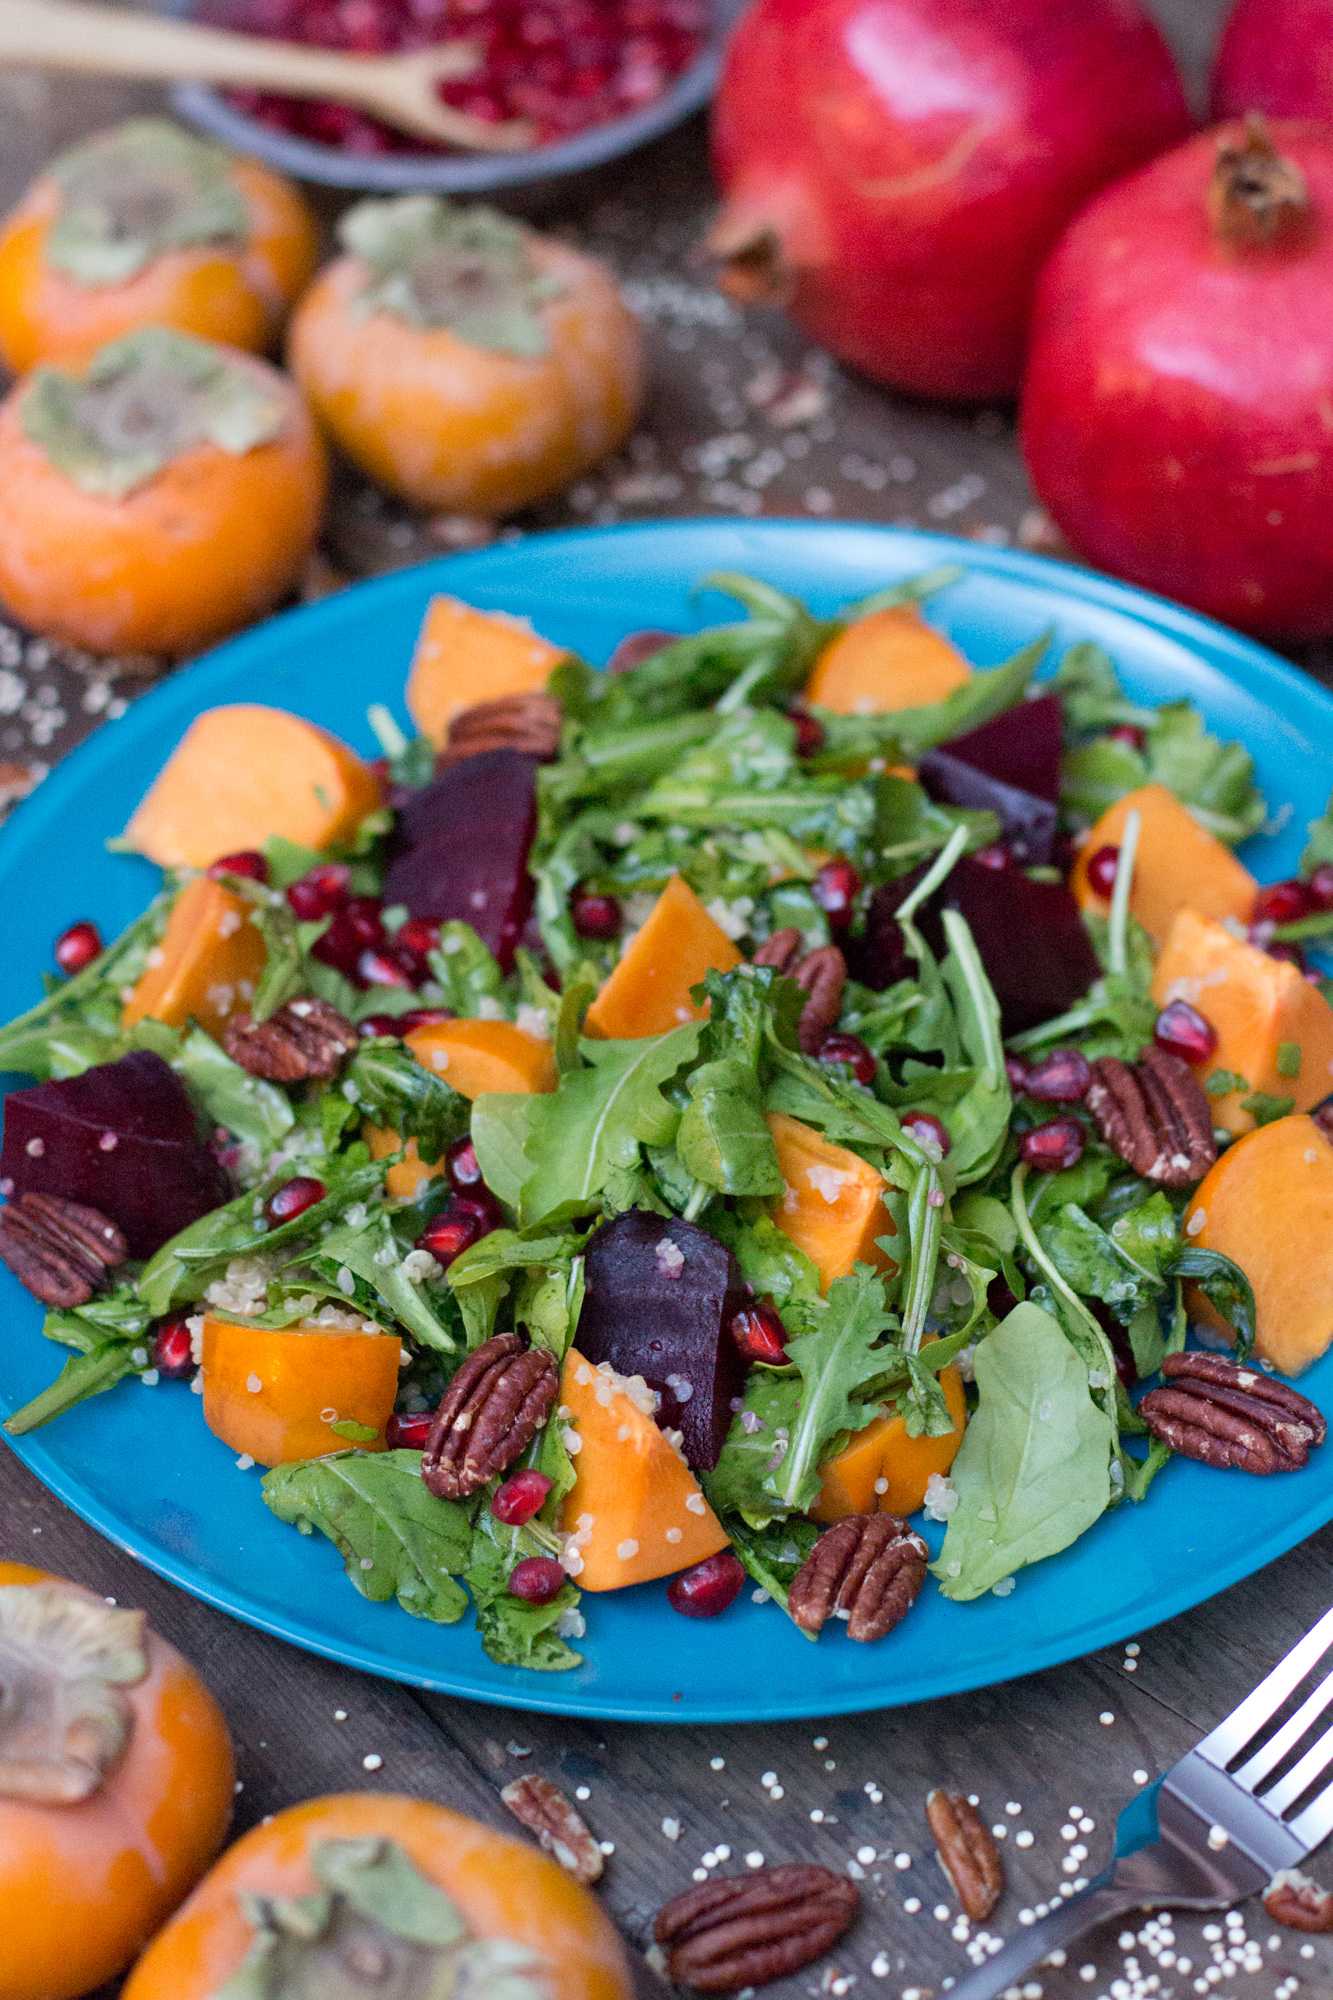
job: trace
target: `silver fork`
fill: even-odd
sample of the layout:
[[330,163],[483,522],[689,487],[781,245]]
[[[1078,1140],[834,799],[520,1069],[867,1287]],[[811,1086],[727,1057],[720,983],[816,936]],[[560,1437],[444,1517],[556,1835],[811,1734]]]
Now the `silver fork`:
[[1045,1958],[1102,1921],[1140,1909],[1170,1906],[1200,1909],[1226,1908],[1265,1887],[1279,1870],[1297,1867],[1333,1829],[1333,1779],[1325,1783],[1297,1813],[1293,1811],[1333,1764],[1333,1727],[1326,1728],[1280,1776],[1279,1768],[1296,1752],[1333,1699],[1333,1672],[1328,1673],[1266,1741],[1255,1742],[1333,1645],[1333,1613],[1331,1609],[1222,1723],[1174,1765],[1156,1788],[1132,1802],[1119,1819],[1114,1860],[1104,1874],[1004,1945],[996,1955],[952,1989],[951,2000],[993,2000]]

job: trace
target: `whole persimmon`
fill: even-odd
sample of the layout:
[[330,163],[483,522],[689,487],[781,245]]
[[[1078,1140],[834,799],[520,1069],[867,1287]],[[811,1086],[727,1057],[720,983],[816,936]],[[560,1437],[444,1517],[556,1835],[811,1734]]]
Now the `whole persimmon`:
[[[147,1950],[124,1987],[122,2000],[209,2000],[233,1991],[276,1999],[317,1994],[324,2000],[381,2000],[465,1992],[474,2000],[633,2000],[626,1950],[589,1891],[534,1847],[512,1840],[441,1806],[389,1793],[323,1797],[288,1809],[246,1834],[231,1848]],[[230,1983],[244,1965],[250,1981]]]
[[35,181],[0,228],[0,357],[17,374],[45,361],[77,362],[134,328],[157,323],[258,353],[272,347],[292,302],[307,283],[318,259],[314,220],[296,188],[279,174],[161,119],[136,119],[81,143],[57,158]]
[[360,202],[342,218],[339,234],[347,254],[325,268],[298,306],[289,331],[288,362],[329,434],[372,479],[422,508],[493,517],[506,515],[560,489],[624,441],[643,395],[643,357],[638,327],[604,266],[485,207],[457,208],[434,196],[412,196]]
[[152,326],[100,349],[81,375],[40,367],[16,386],[0,406],[0,600],[24,624],[100,653],[129,652],[176,655],[194,650],[268,611],[298,578],[318,535],[328,474],[324,451],[306,406],[288,378],[255,356]]
[[73,2000],[120,1973],[201,1877],[222,1845],[233,1801],[235,1763],[220,1710],[197,1673],[137,1612],[120,1608],[74,1584],[21,1564],[0,1562],[0,1910],[0,2000]]

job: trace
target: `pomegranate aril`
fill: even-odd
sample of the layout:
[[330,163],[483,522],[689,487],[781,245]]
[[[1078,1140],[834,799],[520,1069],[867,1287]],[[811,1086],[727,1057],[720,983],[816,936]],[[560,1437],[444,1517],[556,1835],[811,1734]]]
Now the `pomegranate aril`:
[[1021,1055],[1006,1052],[1005,1059],[1005,1070],[1011,1089],[1016,1096],[1026,1094],[1031,1067]]
[[540,1605],[551,1603],[563,1588],[566,1578],[563,1567],[552,1558],[539,1556],[526,1558],[516,1565],[508,1580],[509,1593],[529,1603]]
[[98,928],[89,920],[73,924],[57,938],[53,950],[55,961],[62,971],[71,977],[86,968],[104,949]]
[[330,863],[313,869],[286,889],[286,900],[294,913],[301,921],[315,921],[342,908],[349,898],[350,869],[344,864]]
[[667,1596],[672,1608],[683,1615],[694,1618],[710,1618],[724,1612],[735,1600],[744,1584],[748,1572],[732,1550],[726,1549],[708,1558],[672,1579],[667,1588]]
[[428,919],[410,918],[404,922],[396,933],[394,941],[396,946],[423,959],[439,945],[440,923]]
[[1315,868],[1305,885],[1312,911],[1325,912],[1333,909],[1333,863],[1324,862]]
[[399,1031],[403,1033],[410,1033],[418,1029],[438,1025],[457,1017],[452,1010],[445,1008],[427,1008],[408,1009],[398,1017]]
[[1252,924],[1270,923],[1274,925],[1282,925],[1297,921],[1310,913],[1311,899],[1305,883],[1295,880],[1287,880],[1261,888],[1256,898],[1251,919]]
[[1087,866],[1086,874],[1089,887],[1100,896],[1109,897],[1113,891],[1120,853],[1119,846],[1107,845],[1098,849],[1091,857]]
[[1153,1040],[1160,1049],[1192,1064],[1202,1063],[1213,1055],[1217,1047],[1218,1035],[1212,1024],[1185,1000],[1177,1000],[1168,1004],[1158,1017],[1154,1027]]
[[598,941],[612,941],[620,935],[623,923],[623,915],[620,903],[615,896],[594,893],[577,886],[570,895],[570,917],[576,934],[586,939]]
[[403,1449],[424,1450],[434,1421],[434,1413],[428,1410],[423,1412],[395,1413],[389,1417],[385,1427],[385,1441],[388,1449]]
[[1019,1153],[1022,1161],[1036,1170],[1051,1172],[1069,1168],[1077,1164],[1085,1148],[1086,1138],[1083,1126],[1077,1119],[1070,1117],[1052,1120],[1023,1134],[1019,1142]]
[[209,878],[218,879],[227,874],[267,884],[269,871],[267,860],[263,854],[256,850],[244,850],[217,859],[206,871]]
[[1119,724],[1111,727],[1107,732],[1108,737],[1141,753],[1145,750],[1147,741],[1145,732],[1137,726],[1126,724]]
[[404,1025],[404,1017],[397,1017],[384,1014],[373,1014],[363,1018],[358,1025],[358,1031],[362,1038],[393,1037],[401,1040],[407,1031]]
[[191,1333],[184,1317],[178,1317],[165,1323],[154,1337],[150,1351],[151,1364],[165,1380],[185,1380],[194,1374],[196,1365],[193,1357]]
[[791,709],[788,714],[795,727],[795,749],[798,757],[804,759],[817,755],[824,747],[826,735],[823,725],[813,716],[803,709]]
[[494,1517],[507,1525],[521,1526],[538,1514],[552,1489],[553,1482],[550,1477],[534,1469],[528,1469],[515,1474],[503,1482],[492,1498],[491,1507]]
[[496,1226],[493,1217],[481,1203],[469,1197],[454,1196],[442,1212],[431,1220],[416,1242],[416,1248],[429,1251],[442,1268],[446,1268],[467,1249]]
[[263,1213],[271,1228],[292,1220],[304,1213],[324,1199],[328,1191],[324,1183],[313,1177],[298,1175],[276,1190],[266,1202]]
[[453,1187],[461,1193],[470,1193],[485,1186],[471,1135],[464,1135],[449,1146],[445,1154],[445,1169],[447,1177]]
[[903,1132],[929,1153],[936,1150],[940,1158],[946,1157],[951,1147],[951,1138],[942,1121],[935,1115],[925,1111],[909,1112],[901,1121]]
[[856,1081],[867,1087],[873,1085],[877,1071],[876,1058],[867,1045],[856,1036],[841,1032],[833,1032],[825,1037],[818,1048],[817,1061],[832,1066],[844,1066],[850,1069]]
[[997,1274],[990,1282],[987,1289],[987,1307],[997,1320],[1001,1320],[1018,1305],[1018,1301],[1004,1277]]
[[411,990],[417,983],[397,955],[389,951],[366,948],[358,956],[356,968],[358,976],[366,985],[379,985]]
[[728,1320],[728,1331],[746,1362],[782,1366],[787,1360],[785,1328],[771,1298],[766,1297],[740,1306]]
[[860,875],[848,860],[838,858],[825,863],[819,870],[810,888],[814,899],[826,913],[830,931],[836,935],[849,930],[854,913],[856,899],[861,887]]
[[1026,1086],[1026,1094],[1035,1099],[1046,1102],[1079,1102],[1085,1097],[1091,1080],[1090,1064],[1082,1052],[1074,1049],[1055,1049],[1029,1071]]

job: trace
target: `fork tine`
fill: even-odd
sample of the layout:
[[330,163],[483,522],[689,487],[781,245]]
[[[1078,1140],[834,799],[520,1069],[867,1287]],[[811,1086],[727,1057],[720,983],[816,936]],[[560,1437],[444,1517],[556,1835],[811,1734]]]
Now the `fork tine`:
[[1260,1802],[1268,1811],[1279,1816],[1301,1796],[1324,1772],[1333,1760],[1333,1726],[1320,1736],[1312,1747],[1284,1777],[1262,1796]]
[[1231,1774],[1235,1782],[1253,1791],[1297,1744],[1333,1699],[1333,1673],[1330,1673],[1319,1685],[1290,1719],[1240,1768]]
[[1312,1802],[1307,1808],[1288,1824],[1289,1831],[1302,1843],[1307,1853],[1318,1847],[1333,1829],[1333,1784],[1329,1784]]
[[1199,1754],[1221,1769],[1243,1750],[1333,1644],[1333,1610],[1329,1610],[1258,1685],[1198,1746]]

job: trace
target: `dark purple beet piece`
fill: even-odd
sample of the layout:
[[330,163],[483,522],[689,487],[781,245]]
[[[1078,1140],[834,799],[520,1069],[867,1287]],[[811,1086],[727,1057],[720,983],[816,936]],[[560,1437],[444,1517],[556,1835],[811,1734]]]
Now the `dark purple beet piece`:
[[536,825],[535,776],[540,760],[500,748],[466,758],[417,791],[398,814],[386,847],[389,863],[381,891],[385,905],[404,905],[412,918],[465,921],[474,928],[507,974],[532,905],[534,886],[526,865]]
[[1004,784],[1058,805],[1060,792],[1060,766],[1063,741],[1063,714],[1059,695],[1049,694],[1021,703],[978,728],[941,746],[952,756]]
[[642,1376],[662,1397],[658,1423],[682,1432],[684,1457],[694,1471],[714,1467],[732,1419],[732,1402],[741,1396],[746,1366],[726,1329],[729,1318],[747,1295],[731,1254],[697,1225],[637,1210],[623,1213],[596,1231],[586,1247],[586,1291],[574,1344],[593,1366],[607,1361],[620,1374]]
[[[868,905],[865,930],[860,936],[848,939],[843,947],[852,978],[879,992],[903,979],[917,976],[916,960],[908,954],[895,912],[928,870],[929,861],[875,890]],[[939,956],[943,949],[943,933],[934,901],[917,911],[916,922],[930,948]]]
[[132,1258],[147,1258],[181,1229],[230,1199],[233,1191],[223,1168],[198,1138],[194,1111],[181,1081],[157,1054],[136,1050],[114,1063],[95,1066],[75,1077],[49,1081],[10,1094],[4,1101],[3,1144],[0,1148],[0,1189],[7,1198],[29,1192],[59,1195],[98,1208],[122,1229]]
[[1057,807],[1045,798],[1003,782],[946,750],[931,750],[922,757],[918,766],[918,780],[933,800],[958,807],[995,811],[1001,822],[1001,838],[1020,867],[1049,864],[1056,830]]

